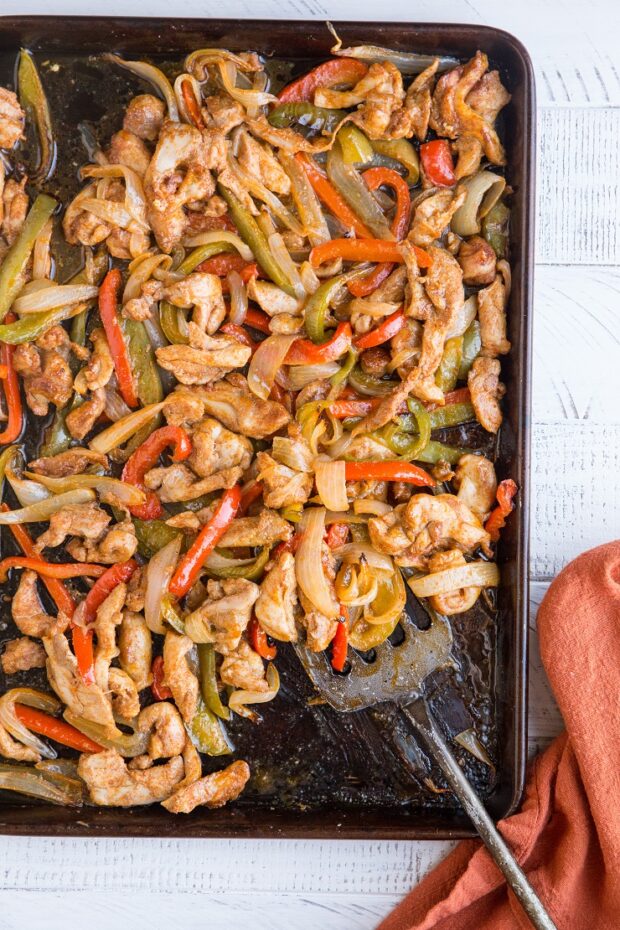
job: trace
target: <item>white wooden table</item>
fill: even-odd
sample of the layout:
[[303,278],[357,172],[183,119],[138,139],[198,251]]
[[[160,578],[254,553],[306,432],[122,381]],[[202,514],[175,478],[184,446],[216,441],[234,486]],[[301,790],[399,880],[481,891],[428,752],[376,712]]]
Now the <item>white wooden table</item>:
[[[562,727],[540,665],[534,621],[536,610],[553,575],[580,551],[620,535],[620,404],[620,79],[619,74],[620,4],[615,0],[424,0],[406,5],[393,0],[255,0],[230,0],[225,7],[215,0],[178,0],[172,5],[166,0],[107,0],[103,6],[87,0],[2,0],[1,13],[214,16],[373,20],[379,11],[387,20],[469,22],[499,26],[521,37],[534,59],[538,97],[538,214],[534,354],[534,390],[530,751],[544,747]],[[46,927],[55,930],[76,926],[107,930],[111,927],[231,930],[251,925],[253,930],[370,930],[452,845],[440,842],[53,840],[0,837],[0,930]]]

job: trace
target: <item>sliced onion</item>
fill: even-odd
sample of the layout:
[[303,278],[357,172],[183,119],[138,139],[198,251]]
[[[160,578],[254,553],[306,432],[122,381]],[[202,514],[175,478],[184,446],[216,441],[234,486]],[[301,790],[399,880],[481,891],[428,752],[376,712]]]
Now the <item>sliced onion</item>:
[[364,608],[363,617],[364,621],[371,625],[383,626],[395,622],[400,616],[405,606],[406,600],[406,591],[400,570],[395,568],[390,575],[384,575],[379,581],[377,596],[372,604]]
[[326,526],[335,523],[360,524],[358,525],[366,524],[368,519],[366,516],[349,511],[337,511],[327,510],[325,517]]
[[477,311],[477,299],[476,295],[472,295],[464,302],[446,336],[447,339],[463,335],[476,317]]
[[309,261],[303,261],[299,269],[300,277],[305,290],[308,295],[314,294],[320,285],[321,282]]
[[506,186],[506,182],[504,178],[488,170],[483,170],[461,182],[468,192],[463,204],[455,213],[450,224],[453,231],[460,236],[469,236],[479,233],[481,228],[481,221],[498,201],[502,195]]
[[250,362],[247,379],[250,390],[257,396],[263,399],[267,399],[274,385],[276,374],[282,365],[291,345],[297,339],[296,335],[275,334],[270,336],[259,345]]
[[143,427],[147,425],[164,407],[164,402],[148,405],[132,413],[103,431],[88,443],[92,450],[106,454],[121,445]]
[[392,507],[386,502],[379,500],[362,498],[354,501],[353,506],[354,512],[358,514],[369,514],[381,516],[391,511]]
[[340,145],[333,147],[328,154],[326,166],[328,178],[354,211],[359,218],[373,234],[377,238],[394,241],[395,237],[385,216],[378,203],[355,167],[344,162]]
[[161,253],[153,254],[146,252],[133,260],[129,265],[130,275],[125,286],[122,297],[122,304],[125,304],[128,300],[138,298],[141,294],[142,285],[152,277],[158,268],[165,272],[171,268],[172,262],[172,256]]
[[494,587],[498,585],[500,580],[500,572],[496,563],[478,561],[433,573],[417,578],[412,578],[408,580],[409,587],[417,597],[429,597],[434,595],[450,593],[466,587]]
[[215,548],[210,554],[204,564],[207,569],[214,573],[224,572],[232,568],[238,568],[252,565],[256,562],[256,557],[244,558],[229,558],[222,555]]
[[379,552],[369,544],[359,543],[350,543],[333,550],[335,556],[348,564],[359,562],[363,556],[371,567],[387,572],[391,574],[394,570],[394,565],[391,557]]
[[331,54],[340,57],[345,57],[380,63],[387,61],[393,64],[403,74],[413,75],[421,73],[438,59],[438,71],[441,72],[458,66],[459,60],[450,56],[440,56],[424,55],[419,53],[396,50],[373,45],[364,45],[342,48],[342,42],[331,23],[327,23],[328,28],[336,41],[336,45],[331,48]]
[[302,235],[304,231],[299,221],[277,196],[264,185],[260,179],[243,168],[230,152],[228,156],[229,169],[235,176],[244,189],[266,205],[273,214],[280,220],[282,224],[296,233]]
[[349,505],[347,494],[345,475],[345,462],[341,460],[323,460],[319,458],[314,461],[316,487],[322,504],[328,509],[336,511],[348,511]]
[[324,573],[322,558],[322,549],[325,530],[326,512],[323,507],[312,507],[305,510],[300,526],[301,541],[295,557],[295,563],[297,583],[308,600],[324,615],[329,618],[334,618],[338,616],[339,608]]
[[227,276],[230,296],[230,307],[229,318],[230,322],[238,326],[243,324],[246,317],[248,306],[248,300],[246,290],[240,275],[237,271],[230,271]]
[[[142,181],[137,173],[132,169],[122,164],[102,166],[94,165],[88,165],[81,169],[82,177],[107,178],[123,178],[125,185],[125,196],[124,207],[129,217],[135,221],[142,230],[151,231],[147,218],[146,201]],[[84,208],[94,212],[91,206],[85,206],[89,202],[87,198],[84,202]],[[128,228],[130,222],[125,222],[121,228]],[[103,201],[113,207],[114,203]]]
[[38,738],[19,720],[15,712],[15,704],[18,703],[41,710],[49,714],[55,714],[61,706],[59,701],[55,697],[29,688],[23,687],[9,690],[0,699],[0,725],[15,739],[44,758],[53,760],[57,755],[56,751]]
[[53,285],[44,287],[34,292],[18,298],[13,305],[12,310],[19,314],[27,314],[49,310],[91,300],[97,297],[99,289],[95,286],[89,285]]
[[53,222],[51,217],[45,224],[35,241],[33,251],[32,276],[33,280],[47,279],[51,266],[51,254],[50,245],[53,228]]
[[81,474],[64,477],[52,477],[26,472],[29,476],[37,479],[43,485],[55,494],[59,494],[79,488],[91,488],[101,495],[109,494],[114,496],[119,502],[127,506],[137,506],[146,502],[146,494],[137,487],[112,477],[99,475]]
[[20,509],[0,512],[0,525],[13,525],[27,523],[48,521],[50,516],[64,507],[85,503],[94,500],[96,496],[93,490],[85,489],[78,489],[55,496],[50,497]]
[[269,246],[273,256],[284,272],[286,276],[291,283],[296,296],[299,300],[303,300],[307,295],[299,273],[299,268],[293,260],[280,233],[273,233],[268,238]]
[[208,77],[207,69],[220,61],[227,61],[233,63],[240,72],[252,72],[263,69],[259,62],[255,63],[225,49],[214,48],[196,50],[187,56],[184,67],[192,73],[201,81],[205,81]]
[[159,321],[154,317],[150,317],[142,321],[150,343],[153,349],[161,348],[169,344],[159,324]]
[[214,230],[200,233],[185,240],[184,245],[192,248],[213,243],[225,242],[233,246],[245,261],[254,261],[254,256],[251,250],[242,240],[237,233],[227,230]]
[[107,52],[103,58],[116,64],[135,74],[155,87],[160,93],[167,105],[170,119],[179,122],[179,114],[173,89],[171,83],[162,71],[154,66],[145,62],[125,60],[119,56]]
[[313,381],[326,379],[337,373],[340,369],[340,365],[336,362],[326,362],[324,363],[309,365],[300,365],[288,366],[280,372],[277,378],[279,384],[287,390],[298,391]]
[[309,449],[305,443],[296,440],[281,436],[273,436],[271,455],[278,462],[296,471],[309,474],[313,472],[313,457]]
[[228,706],[230,710],[241,716],[252,718],[256,716],[253,712],[247,709],[246,704],[260,704],[268,702],[275,698],[280,688],[280,680],[278,672],[274,664],[270,663],[267,668],[266,673],[266,679],[270,690],[261,692],[248,690],[239,690],[233,691],[228,700]]
[[246,108],[257,108],[265,105],[269,103],[277,103],[279,99],[272,94],[264,91],[256,90],[244,90],[236,86],[237,74],[237,65],[232,61],[217,60],[213,63],[219,68],[222,84],[227,93]]
[[97,743],[107,749],[114,749],[125,758],[133,758],[146,753],[150,736],[150,730],[140,731],[134,721],[122,720],[123,725],[132,727],[134,733],[128,734],[117,729],[116,734],[110,728],[78,716],[67,708],[63,713],[64,719],[71,725]]
[[56,779],[41,771],[37,771],[36,767],[4,763],[0,763],[0,790],[13,791],[22,795],[62,806],[80,806],[82,799],[82,783],[67,779]]
[[14,469],[17,464],[19,468],[21,464],[21,455],[16,448],[15,452],[6,467],[5,474],[21,506],[26,507],[44,500],[50,496],[50,492],[38,481],[39,475],[32,475],[34,480],[26,480],[16,473]]
[[331,239],[329,229],[319,200],[309,181],[307,174],[301,166],[290,153],[280,149],[277,155],[291,182],[291,193],[311,245],[316,246]]
[[146,623],[151,632],[163,635],[166,631],[161,616],[162,599],[166,595],[169,582],[178,561],[182,540],[181,533],[151,557],[145,572],[146,584],[144,612]]
[[106,414],[112,422],[116,422],[125,417],[131,414],[131,410],[114,387],[109,382],[105,389],[105,393],[106,397],[104,410]]

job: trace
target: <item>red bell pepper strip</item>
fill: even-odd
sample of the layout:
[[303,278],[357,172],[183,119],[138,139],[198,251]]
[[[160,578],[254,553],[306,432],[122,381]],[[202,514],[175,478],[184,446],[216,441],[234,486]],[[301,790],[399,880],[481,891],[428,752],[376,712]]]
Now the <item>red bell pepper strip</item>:
[[325,537],[325,541],[329,549],[333,550],[346,544],[349,536],[349,526],[344,523],[333,523],[329,527]]
[[246,313],[245,320],[245,324],[267,335],[271,335],[270,322],[270,318],[262,311],[249,308]]
[[335,635],[332,641],[331,665],[335,672],[342,672],[346,663],[348,647],[348,612],[345,606],[341,604],[340,611],[341,621],[338,623]]
[[138,564],[133,558],[124,562],[116,564],[107,569],[104,573],[95,583],[86,597],[84,603],[84,613],[83,618],[86,626],[95,620],[97,611],[106,599],[119,584],[127,582],[138,568]]
[[372,233],[353,211],[344,199],[313,160],[304,153],[298,153],[295,157],[306,173],[311,185],[319,198],[336,218],[340,220],[346,228],[353,228],[357,236],[368,239],[372,237]]
[[245,282],[251,277],[258,275],[259,271],[258,266],[256,262],[248,261],[236,252],[224,252],[206,259],[197,266],[195,270],[200,272],[213,274],[219,277],[224,277],[232,271],[237,271]]
[[204,129],[204,123],[199,103],[196,99],[192,85],[188,79],[181,82],[181,88],[183,100],[187,113],[195,127],[199,129]]
[[517,492],[517,484],[511,479],[506,479],[499,483],[496,495],[498,505],[491,513],[486,522],[485,527],[493,542],[497,542],[500,537],[500,531],[505,525],[507,516],[511,513],[515,506],[513,499]]
[[409,483],[419,486],[434,487],[436,482],[425,470],[413,464],[399,461],[385,461],[377,462],[362,461],[358,462],[345,462],[345,480],[365,480],[398,481]]
[[181,560],[169,584],[169,592],[173,597],[180,599],[187,593],[197,578],[204,562],[210,553],[215,547],[237,514],[241,500],[241,489],[239,485],[235,486],[225,491],[208,523],[203,527],[191,547]]
[[122,332],[117,310],[118,301],[117,297],[122,278],[120,270],[112,269],[106,275],[100,287],[99,294],[99,312],[113,360],[121,394],[126,404],[133,408],[138,406],[138,398],[136,393],[128,350]]
[[100,577],[106,570],[104,566],[91,563],[51,563],[35,558],[14,556],[6,558],[0,562],[0,583],[6,582],[8,570],[15,568],[23,568],[32,570],[43,576],[50,578],[63,579],[78,577]]
[[318,345],[307,339],[296,339],[290,347],[284,360],[284,365],[312,365],[336,360],[348,351],[351,345],[352,333],[350,323],[339,323],[332,337],[324,343]]
[[456,183],[453,160],[449,144],[445,139],[437,139],[421,145],[419,151],[421,161],[425,176],[433,186],[450,187]]
[[[315,247],[310,251],[310,261],[313,267],[318,267],[323,263],[339,258],[349,261],[361,261],[403,263],[404,259],[400,251],[398,243],[387,240],[367,238],[353,239],[332,239]],[[431,260],[429,254],[419,247],[414,246],[418,265],[422,268],[430,268]]]
[[103,751],[103,747],[98,744],[69,724],[29,706],[19,704],[15,704],[15,715],[28,729],[47,737],[59,743],[81,752],[97,753]]
[[406,321],[403,310],[399,309],[390,315],[378,326],[374,329],[354,339],[354,345],[358,350],[363,351],[381,345],[389,340],[399,332],[405,325]]
[[249,641],[253,650],[264,659],[269,660],[275,659],[277,655],[277,649],[274,645],[270,645],[266,634],[256,617],[252,616],[247,628]]
[[[391,187],[396,195],[396,207],[391,229],[396,239],[401,241],[408,231],[411,211],[411,199],[407,183],[396,171],[386,168],[372,168],[364,172],[363,177],[370,190],[374,191],[383,186]],[[348,283],[348,290],[356,297],[368,296],[388,277],[394,267],[392,263],[381,263],[369,273]]]
[[252,504],[262,496],[264,488],[263,483],[256,481],[244,492],[242,493],[239,506],[238,515],[241,516],[245,515]]
[[357,59],[343,57],[328,60],[306,74],[290,83],[279,92],[278,97],[282,103],[306,101],[312,101],[316,90],[320,88],[329,88],[338,85],[355,85],[365,76],[368,70],[368,66]]
[[153,661],[151,669],[153,680],[151,686],[151,690],[154,696],[157,701],[163,701],[172,697],[172,691],[164,682],[164,668],[162,656],[157,656]]
[[[94,669],[94,658],[92,640],[92,633],[72,623],[72,643],[80,674],[84,683],[91,684],[95,682]],[[72,620],[76,607],[75,603],[71,595],[61,580],[42,575],[42,580],[58,609]],[[35,549],[33,542],[28,532],[23,525],[11,524],[10,529],[23,552],[29,558],[43,562],[43,560]],[[2,510],[9,510],[8,505],[2,504]]]
[[295,532],[290,539],[279,543],[273,550],[273,558],[276,559],[284,552],[290,552],[291,554],[295,554],[302,539],[302,533]]
[[330,413],[337,419],[345,419],[351,417],[361,417],[365,416],[377,407],[381,399],[378,398],[363,400],[339,400],[332,402],[329,406]]
[[[154,467],[163,451],[172,445],[171,461],[180,462],[188,458],[192,450],[191,440],[187,432],[181,427],[169,425],[155,430],[136,450],[130,457],[123,468],[122,477],[123,481],[144,490],[144,477],[147,471]],[[152,520],[160,517],[164,511],[156,494],[152,491],[145,491],[147,498],[146,503],[129,507],[131,514],[141,520]]]
[[444,406],[455,404],[468,403],[471,399],[470,389],[466,387],[462,387],[446,393],[444,396],[444,404],[440,405],[435,403],[427,403],[424,405],[429,412]]
[[8,417],[5,429],[0,434],[0,445],[9,444],[18,439],[21,434],[23,426],[23,410],[18,376],[13,365],[13,355],[15,346],[0,342],[0,359],[6,372],[1,376],[3,383],[7,407]]
[[248,346],[251,350],[253,354],[260,344],[251,339],[251,338],[243,327],[230,322],[226,322],[220,327],[220,331],[228,335],[232,336],[244,345]]

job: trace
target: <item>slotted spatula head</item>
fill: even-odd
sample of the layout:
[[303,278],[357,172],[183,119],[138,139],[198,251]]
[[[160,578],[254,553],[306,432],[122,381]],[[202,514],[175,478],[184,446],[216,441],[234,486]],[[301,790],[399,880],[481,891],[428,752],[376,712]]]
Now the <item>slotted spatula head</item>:
[[360,654],[350,647],[348,657],[351,666],[348,674],[334,673],[327,654],[312,652],[302,644],[295,644],[296,651],[309,677],[320,694],[334,709],[342,712],[355,711],[386,701],[409,703],[421,694],[425,678],[437,669],[452,665],[452,634],[448,621],[440,615],[429,616],[409,590],[406,608],[400,623],[405,638],[396,646],[387,640],[373,651],[372,662],[365,653]]

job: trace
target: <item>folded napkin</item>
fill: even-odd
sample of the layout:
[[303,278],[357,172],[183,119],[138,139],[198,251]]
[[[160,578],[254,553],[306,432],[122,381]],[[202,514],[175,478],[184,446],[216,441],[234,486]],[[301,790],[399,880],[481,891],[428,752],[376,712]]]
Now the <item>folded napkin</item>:
[[[620,541],[601,546],[575,559],[553,582],[538,613],[538,627],[542,659],[567,729],[532,765],[520,810],[497,825],[560,930],[620,930]],[[408,895],[381,924],[379,930],[523,930],[532,926],[480,841],[464,841]]]

